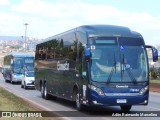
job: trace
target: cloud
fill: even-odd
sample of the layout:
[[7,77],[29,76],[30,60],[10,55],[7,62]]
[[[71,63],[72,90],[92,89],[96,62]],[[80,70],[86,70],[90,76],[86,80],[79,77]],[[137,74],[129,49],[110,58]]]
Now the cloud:
[[9,34],[13,34],[16,30],[17,26],[18,27],[21,20],[21,17],[13,14],[3,13],[5,12],[0,12],[0,17],[1,15],[0,20],[0,29],[1,27],[0,32],[1,35],[6,35],[6,32],[9,36]]
[[9,0],[0,0],[0,5],[8,5],[10,3]]
[[22,0],[22,2],[20,4],[16,5],[15,4],[12,8],[13,11],[25,13],[30,14],[34,14],[35,16],[35,14],[43,16],[54,17],[64,17],[69,16],[71,11],[69,12],[68,13],[69,8],[70,7],[65,4],[61,3],[49,3],[39,0]]
[[135,13],[127,11],[123,11],[115,8],[115,7],[107,5],[100,5],[90,4],[78,2],[73,2],[69,3],[65,2],[66,3],[59,2],[55,2],[49,3],[39,0],[22,0],[21,4],[15,5],[12,8],[13,12],[14,11],[35,16],[45,17],[56,20],[61,19],[67,20],[69,19],[83,21],[89,23],[102,23],[128,24],[136,24],[143,23],[147,22],[152,21],[156,18],[146,13]]
[[[6,14],[1,12],[0,14],[1,16],[0,21],[4,22],[3,26],[6,25],[7,27],[7,20],[11,20],[10,21],[9,25],[13,27],[12,29],[16,28],[18,32],[24,33],[24,28],[23,24],[26,22],[30,23],[29,24],[28,29],[28,35],[36,37],[43,38],[47,37],[51,35],[57,34],[73,28],[84,24],[111,24],[130,27],[129,28],[132,30],[140,32],[144,37],[147,43],[151,44],[156,43],[157,43],[157,35],[159,34],[160,30],[160,16],[154,16],[150,14],[143,12],[144,13],[138,12],[134,12],[121,10],[109,5],[101,4],[91,4],[79,1],[64,1],[58,2],[60,1],[49,2],[41,0],[22,0],[19,4],[13,5],[11,8],[12,13],[8,13]],[[0,25],[2,25],[1,22]],[[16,27],[19,26],[19,28]]]

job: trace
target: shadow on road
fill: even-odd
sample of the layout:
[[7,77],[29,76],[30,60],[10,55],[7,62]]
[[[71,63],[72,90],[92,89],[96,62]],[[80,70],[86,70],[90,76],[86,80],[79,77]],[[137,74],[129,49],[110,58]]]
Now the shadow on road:
[[58,98],[55,100],[54,96],[53,98],[51,97],[50,101],[60,105],[62,105],[71,109],[73,110],[69,111],[51,111],[49,112],[54,112],[55,115],[55,113],[57,114],[61,117],[99,117],[112,116],[112,114],[121,113],[121,111],[120,107],[116,106],[116,107],[111,106],[101,107],[91,107],[83,106],[83,111],[77,111],[76,109],[75,102],[73,102],[59,98]]

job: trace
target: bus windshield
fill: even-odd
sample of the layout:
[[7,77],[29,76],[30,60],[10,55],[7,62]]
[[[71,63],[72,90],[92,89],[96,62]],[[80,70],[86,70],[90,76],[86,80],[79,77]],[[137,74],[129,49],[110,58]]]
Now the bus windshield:
[[23,57],[16,57],[18,58],[14,58],[13,69],[14,72],[17,73],[23,73],[25,71],[33,71],[34,67],[34,58],[32,57],[27,57],[29,58]]
[[147,61],[145,49],[143,41],[143,39],[131,38],[97,38],[95,39],[90,39],[91,57],[91,77],[93,81],[102,82],[109,82],[107,83],[114,82],[132,82],[134,83],[147,81],[147,77],[148,71]]

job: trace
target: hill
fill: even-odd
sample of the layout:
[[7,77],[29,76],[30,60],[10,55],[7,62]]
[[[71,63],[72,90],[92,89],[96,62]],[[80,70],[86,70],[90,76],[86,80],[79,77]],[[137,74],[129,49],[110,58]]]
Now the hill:
[[23,40],[24,38],[24,36],[0,36],[0,40]]

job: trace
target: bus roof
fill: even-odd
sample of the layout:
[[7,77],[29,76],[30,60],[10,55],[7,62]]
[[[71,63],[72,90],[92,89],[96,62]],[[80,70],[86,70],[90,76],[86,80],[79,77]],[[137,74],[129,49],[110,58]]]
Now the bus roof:
[[88,33],[88,37],[101,36],[111,37],[115,36],[124,37],[142,37],[140,33],[133,31],[132,31],[127,27],[122,26],[110,25],[83,25],[85,26],[81,26],[77,28],[77,31],[86,31],[84,32]]
[[142,35],[140,33],[133,31],[132,31],[127,27],[122,26],[110,25],[82,25],[84,26],[80,26],[76,28],[72,29],[62,33],[49,37],[39,42],[38,44],[41,43],[46,42],[53,39],[58,38],[60,36],[74,32],[80,31],[86,33],[87,37],[114,37],[118,36],[121,37],[129,37],[142,38]]
[[28,52],[11,52],[9,53],[5,56],[11,55],[15,57],[34,57],[34,55],[32,53]]

